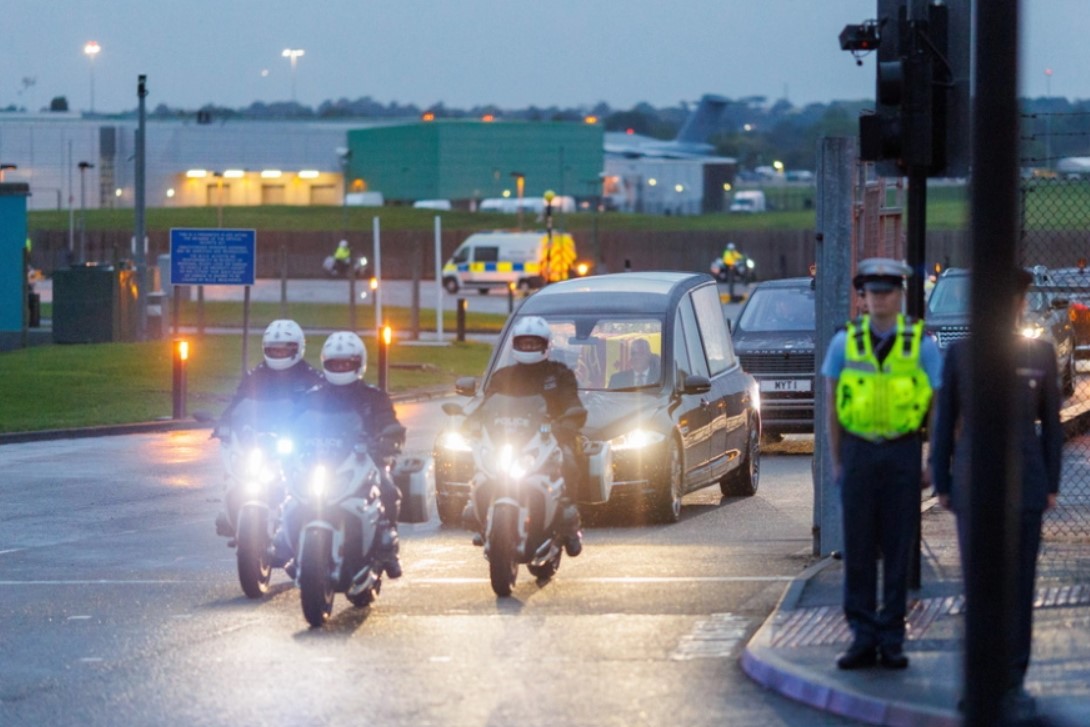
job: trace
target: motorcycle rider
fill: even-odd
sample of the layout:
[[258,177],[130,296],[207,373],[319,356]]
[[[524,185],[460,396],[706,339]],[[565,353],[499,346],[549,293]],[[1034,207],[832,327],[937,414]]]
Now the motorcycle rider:
[[333,271],[336,276],[347,276],[351,266],[351,252],[347,240],[341,239],[333,254]]
[[[397,579],[403,574],[400,563],[397,524],[400,507],[400,492],[390,477],[389,465],[403,444],[405,431],[398,421],[392,402],[384,391],[366,384],[362,378],[366,368],[366,350],[363,342],[357,334],[346,331],[334,332],[324,343],[321,353],[323,382],[319,386],[308,391],[301,404],[301,409],[331,414],[349,412],[355,412],[360,418],[363,432],[377,439],[382,431],[394,424],[400,430],[394,439],[382,438],[373,443],[371,453],[380,471],[380,495],[385,513],[385,522],[381,523],[384,533],[377,558],[391,579]],[[287,524],[291,521],[292,508],[290,499],[283,518]],[[293,523],[284,529],[292,534],[298,531],[297,523]],[[284,542],[281,538],[276,545],[279,552],[283,547]]]
[[[216,431],[217,436],[223,427],[248,425],[256,430],[284,432],[289,428],[292,415],[306,391],[322,382],[321,374],[304,360],[305,336],[301,327],[294,320],[280,319],[268,324],[262,339],[264,360],[246,375],[239,384],[233,398],[220,417],[220,425]],[[225,511],[216,516],[216,530],[218,535],[232,538],[235,534],[234,524],[238,503],[225,499]],[[262,421],[234,422],[233,414],[243,400],[252,400],[264,403]]]
[[[517,320],[512,331],[512,354],[516,363],[498,369],[492,376],[484,392],[485,399],[494,394],[513,396],[542,395],[546,402],[548,415],[555,419],[574,407],[582,408],[576,375],[565,363],[547,359],[551,333],[547,322],[539,316],[528,316]],[[561,513],[558,532],[570,557],[578,556],[582,550],[582,537],[579,510],[570,498],[583,468],[580,461],[582,449],[578,430],[558,423],[551,428],[564,456],[563,469],[565,488],[561,501]],[[478,534],[475,542],[480,538],[483,527],[471,498],[463,514],[466,526]]]

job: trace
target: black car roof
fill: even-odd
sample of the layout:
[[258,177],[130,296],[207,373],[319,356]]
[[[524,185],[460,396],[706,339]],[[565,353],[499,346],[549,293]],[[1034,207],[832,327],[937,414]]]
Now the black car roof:
[[769,280],[758,283],[755,289],[766,288],[784,288],[807,287],[811,287],[812,278],[808,277],[797,277],[795,278],[789,278]]
[[573,279],[552,284],[528,298],[518,310],[519,315],[547,315],[591,312],[597,314],[661,314],[673,308],[677,299],[687,291],[706,283],[714,283],[714,279],[706,273],[649,271],[612,274]]

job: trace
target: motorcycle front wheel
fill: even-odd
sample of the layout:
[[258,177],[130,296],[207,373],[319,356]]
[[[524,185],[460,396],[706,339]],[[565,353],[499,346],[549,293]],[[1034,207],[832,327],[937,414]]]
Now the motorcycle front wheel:
[[268,551],[269,547],[266,514],[249,508],[244,508],[240,514],[237,535],[237,569],[240,584],[246,596],[252,599],[260,598],[267,593],[271,578],[272,569],[269,560]]
[[299,582],[303,615],[312,627],[321,627],[331,614],[334,597],[334,586],[330,575],[332,558],[331,549],[331,532],[323,529],[314,529],[306,533],[302,550],[299,560]]
[[491,585],[497,596],[504,597],[510,596],[517,577],[518,563],[515,557],[518,537],[518,509],[510,505],[495,508],[488,544],[488,555]]

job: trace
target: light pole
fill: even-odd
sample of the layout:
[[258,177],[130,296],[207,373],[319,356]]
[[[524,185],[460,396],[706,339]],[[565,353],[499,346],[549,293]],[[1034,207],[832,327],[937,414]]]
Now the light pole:
[[[1052,169],[1051,148],[1051,112],[1046,112],[1045,116],[1046,128],[1045,136],[1046,144],[1046,168]],[[1044,72],[1046,79],[1046,96],[1051,106],[1051,78],[1054,71],[1050,68],[1046,68]]]
[[93,115],[95,111],[94,94],[94,59],[101,50],[99,43],[92,40],[85,44],[83,51],[89,58],[90,74],[90,113]]
[[347,147],[337,147],[335,151],[338,158],[342,173],[342,237],[347,237],[347,197],[349,190],[348,172],[352,154],[351,149]]
[[291,101],[296,102],[296,69],[298,57],[305,55],[305,51],[301,49],[284,49],[282,52],[282,57],[289,58],[291,69]]
[[85,188],[85,174],[86,170],[94,168],[94,164],[84,161],[77,163],[80,171],[80,196],[81,212],[80,235],[80,262],[86,262],[86,211]]
[[543,196],[545,207],[545,218],[547,234],[547,247],[544,282],[545,286],[553,281],[553,201],[555,197],[555,193],[551,190],[546,190]]
[[517,226],[521,232],[523,220],[523,206],[522,204],[525,186],[525,176],[522,172],[514,171],[509,174],[516,180],[517,204]]

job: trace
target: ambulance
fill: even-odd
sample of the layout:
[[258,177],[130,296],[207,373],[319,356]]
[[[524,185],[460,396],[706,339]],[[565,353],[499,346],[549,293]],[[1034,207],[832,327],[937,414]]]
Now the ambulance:
[[577,266],[575,244],[571,234],[553,231],[551,238],[547,232],[486,231],[473,234],[462,243],[442,268],[443,286],[452,295],[463,289],[477,289],[482,296],[494,288],[506,289],[512,284],[522,292],[542,287],[546,283],[565,279],[584,270],[585,266]]

